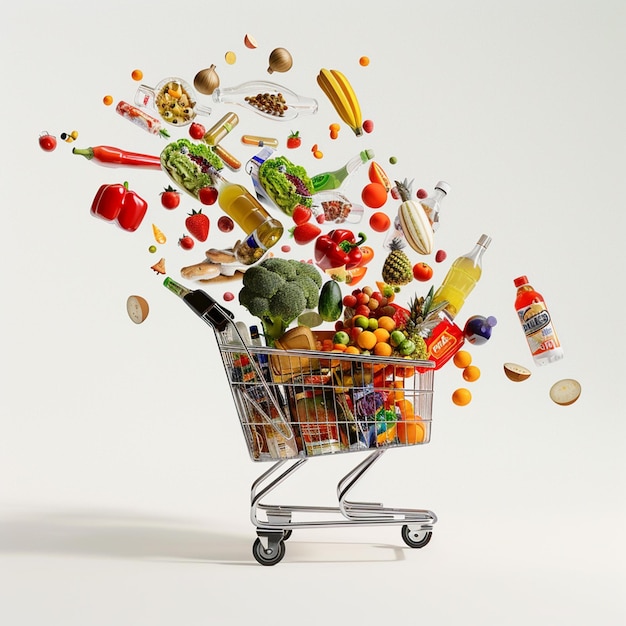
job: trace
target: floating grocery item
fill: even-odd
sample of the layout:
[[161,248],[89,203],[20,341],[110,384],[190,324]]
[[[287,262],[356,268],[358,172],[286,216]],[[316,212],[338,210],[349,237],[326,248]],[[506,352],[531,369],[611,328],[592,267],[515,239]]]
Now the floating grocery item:
[[581,394],[581,385],[577,380],[571,379],[562,379],[555,383],[551,388],[549,394],[552,401],[561,406],[568,406],[577,401]]
[[480,315],[474,315],[467,319],[464,329],[464,335],[468,342],[477,345],[481,345],[485,343],[490,339],[492,332],[492,328],[498,323],[494,316],[485,317]]
[[197,104],[194,90],[183,79],[172,77],[161,80],[155,88],[144,85],[140,85],[135,95],[135,104],[148,108],[153,108],[166,123],[176,126],[185,126],[191,123],[198,114],[205,115],[211,115],[211,108]]
[[211,95],[215,89],[219,87],[220,83],[220,79],[215,66],[213,63],[210,67],[199,71],[194,78],[194,88],[200,93],[206,95]]
[[439,226],[439,216],[443,199],[447,196],[451,188],[449,184],[444,181],[439,181],[436,185],[433,194],[422,199],[421,200],[421,204],[431,225],[433,232],[437,230]]
[[128,297],[126,306],[129,318],[136,324],[140,324],[144,322],[149,313],[149,304],[144,297],[137,295],[132,295]]
[[130,189],[127,182],[120,184],[104,184],[100,186],[92,202],[90,211],[92,215],[109,222],[115,222],[124,230],[132,232],[137,230],[145,215],[148,207],[147,202]]
[[317,77],[318,84],[329,100],[342,120],[352,129],[356,136],[361,136],[363,132],[361,107],[358,99],[351,84],[343,73],[337,70],[322,68]]
[[269,56],[268,67],[267,72],[271,74],[274,72],[279,72],[283,73],[289,71],[293,65],[293,59],[291,53],[286,49],[282,47],[273,49]]
[[531,375],[531,371],[527,368],[518,364],[510,362],[505,362],[503,366],[505,374],[510,381],[517,382],[521,382],[527,380]]
[[57,141],[55,136],[51,135],[46,131],[45,131],[40,134],[39,139],[39,144],[41,148],[45,151],[50,152],[56,149],[57,145]]
[[433,230],[427,215],[422,205],[418,201],[413,199],[411,183],[406,179],[403,182],[395,181],[395,185],[402,201],[398,211],[398,216],[401,228],[408,243],[418,253],[424,255],[428,255],[432,252],[433,246]]
[[277,148],[279,144],[278,140],[276,138],[260,136],[252,135],[243,135],[241,138],[242,143],[248,145],[252,145],[261,147],[266,146],[273,148]]
[[229,104],[235,104],[269,119],[284,121],[291,121],[300,115],[313,114],[317,112],[318,104],[315,99],[301,96],[289,89],[276,83],[265,81],[252,81],[228,88],[216,88],[212,95],[214,103]]
[[445,309],[450,318],[454,319],[479,280],[482,274],[482,257],[491,242],[491,238],[483,233],[471,251],[458,257],[453,263],[439,288],[435,292],[434,298],[436,302],[449,301]]
[[116,112],[123,117],[144,130],[152,134],[163,137],[169,137],[169,132],[163,128],[160,121],[139,108],[132,105],[124,101],[120,101],[116,107]]
[[316,219],[323,221],[325,223],[332,223],[339,224],[348,223],[355,224],[361,221],[365,211],[362,205],[353,203],[343,194],[336,191],[323,191],[313,195],[312,200],[312,209]]
[[517,289],[515,308],[533,358],[537,365],[542,365],[554,362],[563,358],[563,351],[556,333],[549,313],[542,295],[530,285],[526,276],[520,276],[514,280],[514,284]]
[[110,146],[96,146],[83,149],[73,148],[71,153],[83,156],[88,160],[93,161],[101,166],[112,167],[127,166],[147,168],[161,169],[161,160],[159,156],[149,155],[127,151],[122,149]]
[[221,140],[228,135],[239,122],[239,118],[235,112],[228,112],[212,127],[204,134],[203,141],[210,146],[215,146],[220,143]]
[[363,165],[373,159],[375,155],[373,150],[368,149],[362,151],[357,155],[353,157],[342,167],[333,171],[321,173],[316,175],[311,178],[312,185],[315,192],[338,189],[343,186],[351,175],[355,172]]

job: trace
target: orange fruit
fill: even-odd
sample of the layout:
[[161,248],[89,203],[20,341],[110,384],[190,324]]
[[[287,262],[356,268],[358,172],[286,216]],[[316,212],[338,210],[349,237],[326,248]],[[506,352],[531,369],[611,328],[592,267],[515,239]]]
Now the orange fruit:
[[417,415],[414,419],[402,420],[398,421],[396,425],[396,432],[399,442],[405,444],[414,444],[423,443],[425,436],[425,430],[420,418]]
[[384,342],[388,343],[390,335],[390,333],[387,329],[379,327],[373,331],[376,337],[378,342]]
[[357,343],[359,347],[364,349],[369,350],[373,349],[377,342],[377,338],[373,331],[367,330],[363,330],[357,337]]
[[[344,353],[349,354],[361,354],[361,352],[357,346],[352,345],[348,345],[345,349]],[[350,365],[348,362],[348,366]]]
[[374,355],[388,357],[392,355],[393,350],[391,346],[387,343],[383,341],[380,341],[375,344],[373,351]]
[[469,365],[463,369],[462,375],[465,381],[472,382],[476,381],[480,377],[481,373],[480,369],[474,365]]
[[470,365],[472,361],[472,356],[468,351],[464,350],[460,350],[454,355],[453,360],[454,364],[459,368],[463,369]]
[[136,81],[141,81],[143,78],[143,72],[139,69],[134,69],[131,74],[132,79]]
[[472,399],[471,393],[468,389],[464,388],[458,388],[453,392],[452,396],[452,400],[455,405],[460,406],[464,406],[470,403]]
[[394,320],[391,316],[380,316],[378,319],[378,329],[382,328],[386,330],[390,333],[396,328],[396,324]]

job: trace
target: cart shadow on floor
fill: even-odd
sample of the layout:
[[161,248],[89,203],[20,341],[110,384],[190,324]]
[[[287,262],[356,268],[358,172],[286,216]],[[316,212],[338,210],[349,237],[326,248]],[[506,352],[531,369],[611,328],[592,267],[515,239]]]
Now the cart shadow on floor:
[[[171,562],[208,563],[228,565],[251,565],[258,567],[251,550],[256,534],[252,527],[249,533],[212,532],[199,522],[184,519],[145,515],[113,510],[89,510],[85,509],[26,512],[0,515],[0,555],[55,556],[125,559]],[[284,562],[337,563],[391,561],[404,560],[405,548],[400,545],[347,541],[314,541],[300,540],[295,536],[289,540],[288,555]]]

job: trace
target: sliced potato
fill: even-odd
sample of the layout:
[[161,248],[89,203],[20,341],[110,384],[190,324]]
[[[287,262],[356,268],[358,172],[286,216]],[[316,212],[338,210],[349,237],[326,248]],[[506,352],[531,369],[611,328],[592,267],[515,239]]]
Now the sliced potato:
[[517,382],[521,382],[527,380],[531,375],[531,371],[525,367],[511,362],[505,362],[504,365],[504,371],[507,377],[512,381]]
[[572,404],[581,396],[581,386],[579,382],[573,379],[562,379],[555,383],[551,388],[549,393],[552,400],[557,404],[563,406],[567,406]]

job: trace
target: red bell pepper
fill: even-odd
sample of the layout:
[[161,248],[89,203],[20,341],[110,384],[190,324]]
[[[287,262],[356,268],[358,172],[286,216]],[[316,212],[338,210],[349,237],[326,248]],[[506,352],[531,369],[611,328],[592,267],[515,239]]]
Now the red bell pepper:
[[128,188],[128,182],[122,184],[107,184],[101,185],[92,203],[90,211],[92,215],[108,221],[116,221],[122,229],[132,232],[139,227],[146,213],[148,206],[146,201]]
[[344,266],[348,270],[358,266],[362,259],[362,253],[359,246],[364,243],[366,239],[366,235],[361,232],[358,233],[359,239],[357,240],[355,236],[350,230],[342,229],[336,229],[331,231],[326,235],[319,236],[315,244],[315,258],[319,267],[325,270]]

